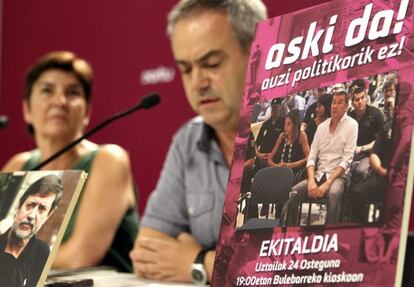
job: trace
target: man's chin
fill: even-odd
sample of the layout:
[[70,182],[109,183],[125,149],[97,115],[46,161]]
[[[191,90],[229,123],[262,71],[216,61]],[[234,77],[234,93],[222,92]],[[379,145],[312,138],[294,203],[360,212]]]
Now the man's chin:
[[29,239],[33,236],[33,232],[31,231],[21,231],[19,230],[15,232],[15,235],[18,239],[23,240]]
[[223,121],[218,119],[210,118],[203,118],[205,123],[211,127],[215,130],[218,131],[225,130],[225,128],[228,124],[229,121]]

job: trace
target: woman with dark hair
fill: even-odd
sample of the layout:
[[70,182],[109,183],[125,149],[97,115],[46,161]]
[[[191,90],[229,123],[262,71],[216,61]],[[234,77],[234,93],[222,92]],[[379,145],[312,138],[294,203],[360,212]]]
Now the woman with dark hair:
[[287,166],[293,170],[295,177],[295,183],[299,172],[305,165],[310,149],[307,138],[306,133],[300,130],[301,123],[299,110],[295,109],[288,113],[285,119],[284,130],[279,136],[268,158],[268,166]]
[[[137,231],[138,223],[136,211],[135,194],[128,154],[118,145],[106,145],[100,146],[88,140],[83,140],[73,148],[42,168],[48,170],[80,169],[89,172],[88,180],[81,194],[64,235],[63,240],[53,264],[53,268],[75,268],[99,265],[111,265],[123,271],[132,271],[132,267],[128,254],[133,245]],[[92,69],[88,63],[71,52],[62,51],[49,53],[43,57],[29,70],[26,76],[23,104],[23,115],[37,146],[34,150],[20,153],[12,157],[2,170],[7,172],[32,169],[71,142],[82,136],[91,114],[90,100],[92,92]]]
[[315,118],[311,119],[306,129],[306,133],[309,145],[311,145],[312,144],[315,133],[318,126],[328,118],[330,117],[331,113],[332,95],[330,94],[326,94],[324,95],[318,99],[316,109],[316,114]]

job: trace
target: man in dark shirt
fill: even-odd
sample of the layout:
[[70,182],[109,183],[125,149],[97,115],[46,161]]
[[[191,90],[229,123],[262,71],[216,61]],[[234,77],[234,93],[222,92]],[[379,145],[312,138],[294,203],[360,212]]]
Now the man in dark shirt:
[[305,115],[302,121],[301,129],[302,131],[306,131],[306,129],[310,121],[314,119],[316,116],[316,114],[317,100],[327,93],[327,89],[326,87],[322,87],[317,89],[316,90],[316,98],[314,102],[310,105],[308,107],[306,110]]
[[365,181],[361,182],[352,189],[353,211],[354,219],[359,222],[364,223],[367,221],[368,212],[366,205],[370,203],[382,203],[385,199],[385,195],[390,186],[387,179],[387,174],[392,156],[391,125],[393,121],[389,120],[385,124],[381,129],[378,135],[373,148],[369,157],[368,156],[369,162],[372,172]]
[[254,176],[255,163],[256,155],[256,149],[254,136],[252,131],[249,132],[247,147],[246,146],[246,151],[245,160],[243,164],[243,174],[241,184],[241,192],[243,195],[250,191],[251,186],[252,184],[252,180]]
[[48,245],[44,242],[36,238],[35,234],[47,220],[56,208],[62,196],[63,190],[62,184],[60,178],[55,175],[48,175],[39,179],[29,187],[20,199],[17,211],[15,215],[13,224],[9,230],[0,236],[0,286],[5,286],[9,287],[18,286],[36,286],[48,257],[50,251]]
[[358,122],[358,133],[357,146],[354,159],[360,162],[352,169],[352,181],[354,185],[365,178],[369,168],[369,155],[374,145],[376,138],[384,123],[383,114],[376,108],[367,104],[367,97],[365,89],[357,87],[352,90],[352,105],[354,109],[348,114]]
[[281,109],[282,99],[278,98],[272,100],[271,105],[271,117],[266,121],[262,125],[257,136],[256,141],[256,157],[261,162],[256,162],[256,172],[259,168],[266,166],[267,158],[274,146],[279,135],[284,129],[284,119],[281,115]]

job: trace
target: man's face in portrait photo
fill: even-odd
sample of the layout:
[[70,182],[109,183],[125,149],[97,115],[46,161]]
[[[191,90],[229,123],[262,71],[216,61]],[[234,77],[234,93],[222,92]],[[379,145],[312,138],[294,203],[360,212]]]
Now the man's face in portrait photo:
[[28,196],[28,197],[19,208],[15,216],[15,219],[12,227],[12,231],[16,237],[22,240],[30,239],[41,227],[46,221],[50,215],[53,202],[54,202],[56,195],[52,193],[49,193],[45,195],[36,194]]

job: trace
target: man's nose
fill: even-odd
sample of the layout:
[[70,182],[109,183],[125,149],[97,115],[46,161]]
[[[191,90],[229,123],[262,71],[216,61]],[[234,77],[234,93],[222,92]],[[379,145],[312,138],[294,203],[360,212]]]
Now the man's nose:
[[33,221],[35,218],[38,211],[38,208],[40,207],[36,206],[30,210],[27,215],[27,219],[30,221]]
[[209,87],[209,81],[205,71],[203,69],[199,68],[194,68],[191,75],[191,86],[193,90],[198,91],[202,91]]

